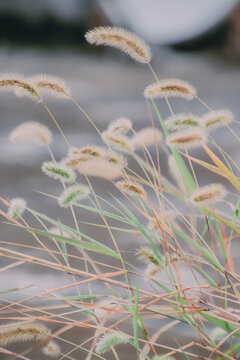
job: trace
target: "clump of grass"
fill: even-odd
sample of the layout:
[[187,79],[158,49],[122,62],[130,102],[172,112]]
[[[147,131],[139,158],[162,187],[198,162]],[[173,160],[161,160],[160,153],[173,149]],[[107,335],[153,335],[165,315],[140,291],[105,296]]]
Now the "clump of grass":
[[[105,131],[100,131],[91,118],[73,98],[64,80],[48,75],[37,75],[30,78],[16,75],[1,75],[0,90],[11,90],[17,95],[30,96],[40,102],[63,136],[68,148],[62,160],[57,162],[50,147],[51,131],[38,122],[25,122],[12,131],[10,138],[13,143],[28,140],[47,148],[50,158],[42,164],[42,170],[47,176],[61,181],[56,186],[62,186],[61,195],[43,194],[58,201],[58,206],[66,208],[63,216],[59,218],[54,209],[45,209],[48,215],[28,208],[29,224],[24,217],[26,201],[18,197],[9,202],[1,197],[4,210],[0,211],[5,220],[27,231],[33,239],[23,244],[17,239],[2,238],[0,248],[0,256],[4,261],[0,271],[6,273],[13,268],[26,266],[34,278],[35,268],[48,270],[46,279],[63,274],[65,281],[52,286],[48,284],[43,288],[33,281],[27,285],[25,280],[16,288],[1,289],[2,305],[0,311],[2,319],[8,318],[18,322],[0,326],[0,344],[4,347],[14,342],[41,341],[37,346],[30,346],[18,354],[1,347],[0,352],[27,360],[41,349],[44,355],[75,360],[79,356],[74,352],[80,350],[83,358],[90,360],[94,357],[103,358],[104,354],[111,351],[111,358],[118,360],[126,357],[141,360],[172,360],[180,356],[186,359],[197,358],[204,348],[205,358],[236,359],[240,350],[239,309],[239,278],[234,261],[231,244],[239,239],[240,175],[238,166],[227,152],[216,143],[210,132],[224,124],[239,141],[237,133],[230,127],[235,118],[229,110],[209,111],[210,107],[202,101],[193,85],[178,79],[159,79],[150,63],[151,53],[149,46],[135,35],[121,28],[99,27],[87,33],[86,38],[91,44],[112,46],[121,50],[150,69],[155,81],[145,89],[144,94],[151,116],[149,125],[136,132],[135,123],[127,118],[119,117],[110,123]],[[94,127],[103,145],[87,144],[83,140],[79,147],[75,147],[68,141],[50,110],[43,101],[45,94],[70,100]],[[198,101],[209,110],[204,116],[193,115],[184,103],[184,113],[175,114],[174,103],[169,103],[171,97]],[[188,343],[170,340],[181,337],[171,333],[176,324],[191,331],[194,340]],[[163,120],[155,98],[167,103],[170,118]],[[208,172],[210,185],[200,186],[198,175],[203,168]],[[198,146],[207,154],[204,160],[190,152]],[[54,325],[54,333],[41,323],[39,319]],[[95,178],[101,178],[105,187],[96,187]],[[170,178],[163,163],[164,158],[168,161]],[[95,239],[91,235],[91,227],[95,228]],[[162,340],[162,335],[170,341],[166,345]],[[218,177],[217,183],[212,183],[212,176]],[[9,300],[11,293],[17,296]]]

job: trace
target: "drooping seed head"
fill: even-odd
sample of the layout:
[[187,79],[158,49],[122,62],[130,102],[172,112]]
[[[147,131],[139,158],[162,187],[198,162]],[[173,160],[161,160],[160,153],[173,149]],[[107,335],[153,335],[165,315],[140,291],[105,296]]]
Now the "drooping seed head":
[[81,148],[71,147],[70,148],[68,152],[68,156],[85,156],[86,160],[88,158],[103,158],[106,156],[107,148],[100,146],[93,145],[89,145]]
[[114,180],[122,176],[123,174],[122,168],[121,165],[115,163],[107,160],[101,159],[95,159],[97,160],[84,161],[86,162],[79,163],[76,169],[78,172],[86,176],[90,176],[103,178],[107,180]]
[[192,204],[195,206],[199,206],[210,205],[214,204],[217,202],[221,201],[226,194],[226,192],[225,187],[221,184],[213,184],[202,187],[200,187],[195,191],[193,192],[190,199]]
[[121,117],[116,119],[110,123],[107,129],[108,132],[112,133],[116,133],[121,135],[122,134],[127,134],[131,129],[132,131],[132,124],[131,120],[130,120],[126,118]]
[[139,184],[135,182],[125,181],[118,181],[115,185],[119,190],[124,192],[130,196],[135,196],[146,197],[146,194],[144,188]]
[[68,183],[74,182],[76,178],[76,174],[70,166],[68,166],[61,162],[57,163],[52,161],[48,161],[43,163],[41,168],[44,174],[56,180],[59,180],[63,182]]
[[234,116],[232,112],[226,109],[221,109],[223,110],[219,110],[207,113],[201,118],[201,121],[202,125],[206,131],[210,132],[210,131],[227,125],[233,122],[234,120]]
[[74,203],[76,203],[80,201],[81,200],[85,200],[83,199],[87,198],[90,193],[90,190],[88,186],[81,184],[77,185],[74,185],[67,188],[61,195],[58,200],[59,205],[62,207],[68,207]]
[[45,94],[51,95],[58,98],[69,98],[71,95],[70,90],[68,89],[64,80],[54,76],[46,74],[38,74],[30,78],[31,82],[38,91],[39,93],[44,95]]
[[104,354],[109,351],[114,347],[119,344],[125,344],[128,342],[129,336],[126,334],[122,332],[118,331],[115,332],[105,333],[100,339],[97,344],[95,350],[96,353],[100,355],[100,354]]
[[17,126],[10,134],[10,142],[17,143],[15,142],[20,142],[31,141],[41,146],[48,146],[50,143],[52,139],[52,134],[50,130],[46,126],[34,121],[29,121],[31,122],[25,122]]
[[127,153],[131,153],[133,150],[133,146],[129,138],[121,134],[109,132],[110,131],[104,131],[102,134],[102,138],[103,142],[104,142],[111,147],[119,151]]
[[166,119],[164,123],[168,130],[179,130],[185,128],[192,128],[199,127],[200,125],[199,118],[196,116],[190,113],[191,114],[187,114],[181,113],[182,114],[177,114]]
[[60,354],[60,346],[54,341],[52,340],[48,342],[47,345],[42,348],[42,350],[43,354],[51,357],[58,357]]
[[166,142],[169,147],[173,146],[180,149],[187,149],[197,147],[206,142],[207,138],[206,134],[203,130],[199,128],[194,128],[196,129],[190,129],[177,131],[173,133],[167,137]]
[[118,27],[113,27],[107,26],[109,27],[97,27],[87,32],[85,36],[86,40],[91,44],[109,46],[114,47],[119,49],[127,54],[136,61],[142,63],[149,63],[152,57],[151,55],[151,51],[148,45],[141,39],[133,33],[125,29]]
[[10,201],[7,214],[12,218],[14,219],[18,219],[20,215],[21,216],[22,216],[27,206],[27,204],[25,200],[21,198],[15,198]]
[[147,98],[153,99],[158,98],[179,97],[184,98],[188,100],[190,100],[196,97],[197,93],[196,89],[190,84],[188,82],[178,79],[163,79],[146,87],[144,91],[144,96]]
[[20,97],[27,96],[38,101],[40,101],[40,97],[33,83],[27,79],[22,75],[16,74],[1,74],[0,77],[0,91],[13,91],[16,96]]
[[145,147],[149,146],[154,145],[161,141],[162,137],[162,135],[160,131],[158,129],[150,127],[146,127],[137,132],[131,139],[131,143],[132,143],[134,149],[144,148]]
[[18,342],[33,341],[37,341],[42,340],[50,336],[51,332],[50,331],[47,327],[40,323],[36,322],[19,322],[17,323],[16,323],[5,325],[0,326],[0,345],[4,346],[13,343]]
[[149,246],[141,246],[137,251],[137,256],[139,260],[145,264],[147,264],[151,263],[155,265],[159,265],[159,262],[156,256],[152,250]]

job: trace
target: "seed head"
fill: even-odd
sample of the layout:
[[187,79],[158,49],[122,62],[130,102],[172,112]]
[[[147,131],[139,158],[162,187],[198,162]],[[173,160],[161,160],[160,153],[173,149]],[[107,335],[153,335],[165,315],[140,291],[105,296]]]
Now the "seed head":
[[55,341],[51,340],[52,341],[49,341],[47,345],[44,347],[42,349],[43,354],[44,354],[51,357],[58,357],[60,353],[60,347]]
[[119,151],[127,153],[131,153],[133,150],[133,146],[130,140],[130,139],[123,135],[118,133],[108,132],[110,131],[104,131],[102,134],[102,139],[105,143],[111,147],[112,147]]
[[40,74],[33,76],[30,80],[31,82],[38,91],[42,94],[48,94],[54,96],[58,98],[69,98],[71,95],[70,90],[68,89],[64,80],[57,77],[45,74]]
[[196,97],[197,93],[196,89],[190,84],[188,82],[177,79],[164,79],[160,81],[152,84],[151,84],[146,88],[144,92],[144,96],[147,98],[153,99],[157,98],[176,97],[181,97],[190,100]]
[[88,186],[81,184],[77,185],[74,185],[70,187],[67,188],[61,195],[58,200],[59,205],[62,207],[68,207],[74,203],[79,202],[79,201],[84,199],[87,198],[90,193],[90,190]]
[[133,146],[134,149],[143,148],[146,146],[150,146],[155,144],[159,142],[162,138],[162,134],[161,133],[158,129],[150,127],[146,127],[139,131],[132,137],[131,142]]
[[38,101],[40,100],[40,97],[38,93],[36,88],[34,86],[29,80],[25,79],[23,75],[15,74],[1,74],[0,77],[0,91],[8,90],[9,91],[13,91],[16,96],[20,97],[27,96],[32,98]]
[[194,128],[196,129],[191,129],[176,131],[178,132],[173,133],[167,137],[166,142],[168,146],[173,146],[180,149],[185,149],[197,147],[206,142],[206,135],[205,133],[202,129],[198,128]]
[[147,264],[151,263],[155,265],[159,265],[159,262],[152,250],[149,246],[141,246],[137,251],[137,256],[139,260],[145,264]]
[[203,126],[206,131],[210,132],[210,131],[227,125],[234,121],[234,117],[232,112],[228,110],[224,109],[222,110],[221,110],[210,112],[204,115],[201,119],[202,126]]
[[183,128],[193,128],[198,127],[200,126],[199,119],[198,117],[192,114],[187,114],[181,113],[183,114],[177,114],[173,116],[172,116],[165,120],[165,126],[170,130],[179,130]]
[[225,187],[221,184],[213,184],[198,188],[197,190],[193,192],[190,199],[193,205],[196,206],[211,205],[222,200],[226,193]]
[[128,133],[131,129],[132,131],[132,124],[131,120],[130,120],[126,118],[120,117],[111,122],[109,126],[108,127],[107,131],[111,133],[123,134],[123,135]]
[[13,343],[18,342],[32,341],[34,340],[36,341],[41,340],[46,338],[51,334],[49,329],[44,326],[43,324],[36,322],[30,322],[22,323],[24,322],[19,322],[17,323],[16,323],[5,325],[0,326],[0,344],[3,346]]
[[107,26],[109,27],[98,27],[91,30],[86,33],[85,37],[87,41],[91,44],[109,46],[114,47],[119,49],[127,54],[136,61],[142,63],[149,63],[151,60],[151,52],[149,46],[141,39],[131,32],[122,28]]
[[50,143],[52,139],[52,134],[50,130],[46,126],[39,123],[39,122],[32,121],[30,122],[25,122],[16,127],[11,133],[10,136],[10,142],[17,143],[15,142],[20,142],[31,141],[41,146],[48,146]]
[[100,354],[104,354],[109,351],[114,347],[119,344],[125,344],[128,342],[129,336],[126,334],[122,332],[118,331],[119,332],[113,332],[104,334],[100,339],[97,344],[95,350],[96,353],[100,355]]
[[74,182],[76,178],[76,174],[75,173],[71,167],[66,165],[62,162],[58,163],[52,161],[48,161],[43,163],[41,168],[44,174],[56,180],[58,180],[62,181],[66,183],[70,183]]
[[121,191],[122,191],[131,196],[135,196],[146,197],[146,194],[144,188],[139,184],[135,182],[124,181],[120,181],[115,184],[117,188]]
[[27,204],[25,200],[21,198],[15,198],[11,200],[8,208],[8,212],[7,212],[10,217],[14,219],[18,219],[24,212],[26,208]]

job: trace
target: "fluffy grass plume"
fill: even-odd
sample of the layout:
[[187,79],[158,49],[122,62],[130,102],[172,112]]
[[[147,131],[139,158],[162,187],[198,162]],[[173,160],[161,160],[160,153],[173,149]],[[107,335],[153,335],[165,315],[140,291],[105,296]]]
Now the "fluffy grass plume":
[[76,177],[74,170],[70,167],[62,163],[57,163],[52,161],[48,161],[43,163],[41,168],[44,174],[56,180],[60,180],[66,183],[71,183],[75,181]]
[[226,191],[223,185],[221,184],[212,184],[203,187],[199,187],[191,196],[191,201],[194,206],[199,206],[213,204],[217,202],[222,200],[226,193]]
[[181,113],[182,114],[177,114],[173,116],[172,116],[165,120],[165,125],[167,129],[172,130],[179,130],[183,128],[194,127],[198,127],[200,126],[199,119],[198,117],[190,113],[189,114]]
[[137,250],[136,254],[139,260],[145,264],[147,264],[151,263],[155,265],[159,265],[159,262],[152,250],[149,246],[142,246]]
[[222,109],[222,110],[215,111],[206,113],[201,119],[202,123],[202,125],[205,129],[206,131],[210,131],[227,125],[228,124],[232,123],[234,121],[234,117],[232,112],[231,111],[226,109]]
[[61,195],[58,200],[59,205],[62,207],[68,207],[74,203],[75,203],[88,197],[90,190],[88,186],[86,185],[81,184],[77,185],[74,185],[67,188]]
[[85,36],[86,40],[91,44],[109,46],[114,47],[119,49],[127,54],[136,61],[142,63],[149,63],[151,60],[151,51],[148,45],[141,39],[133,33],[125,29],[117,27],[113,27],[107,26],[109,27],[97,27],[87,32]]
[[25,210],[27,205],[26,201],[22,198],[17,198],[19,197],[12,199],[9,204],[8,210],[8,214],[11,218],[15,219],[19,218],[19,216],[23,215],[23,214]]
[[206,142],[207,138],[207,137],[205,133],[202,129],[198,128],[193,128],[195,129],[189,129],[177,131],[173,133],[167,137],[166,142],[168,146],[173,146],[180,149],[187,149],[197,147]]
[[124,333],[119,331],[120,332],[113,332],[104,334],[100,339],[97,344],[95,350],[96,353],[100,355],[100,354],[104,354],[109,351],[114,347],[117,345],[122,344],[126,344],[128,341],[129,336],[128,335]]
[[162,135],[160,131],[151,127],[146,127],[137,132],[136,133],[131,139],[131,142],[134,149],[144,148],[146,146],[150,146],[155,144],[161,141],[162,137]]
[[134,149],[133,150],[133,145],[129,138],[128,138],[122,134],[110,132],[111,131],[104,131],[102,134],[102,140],[109,146],[119,151],[127,153],[131,153]]
[[197,93],[196,89],[190,84],[188,82],[178,79],[164,79],[154,83],[153,83],[146,87],[144,91],[144,96],[147,98],[153,99],[158,98],[175,97],[179,97],[184,98],[188,100],[190,100],[196,97]]
[[126,118],[122,117],[120,117],[111,122],[108,127],[107,131],[111,133],[127,134],[131,129],[132,131],[132,121]]
[[117,188],[121,191],[122,191],[131,196],[135,196],[146,197],[146,194],[144,188],[139,184],[135,182],[125,181],[120,181],[115,184]]
[[113,180],[119,178],[122,174],[122,166],[118,162],[119,158],[114,157],[107,159],[90,159],[83,156],[75,156],[71,157],[68,157],[63,160],[67,165],[72,167],[81,174],[85,176],[90,176],[103,178],[109,180]]
[[37,90],[31,82],[22,75],[18,74],[1,74],[0,77],[0,91],[13,91],[16,96],[20,97],[27,96],[36,100],[40,100],[40,97],[37,91]]
[[29,121],[31,122],[25,122],[16,127],[11,133],[10,136],[10,142],[17,143],[15,142],[20,142],[31,141],[41,146],[48,146],[50,143],[52,139],[52,134],[50,130],[46,126],[34,121]]
[[44,347],[42,349],[43,354],[51,357],[58,357],[60,353],[60,347],[55,341],[51,340],[52,341],[49,341],[47,345]]
[[48,337],[51,333],[49,329],[47,327],[40,323],[36,322],[31,322],[25,323],[17,322],[19,323],[15,323],[6,325],[2,325],[0,328],[0,345],[4,346],[12,343],[19,342],[34,341],[42,340]]
[[64,80],[54,76],[46,74],[39,74],[37,75],[36,75],[30,79],[31,82],[41,95],[42,94],[48,94],[58,98],[69,98],[71,95],[70,90],[68,89]]

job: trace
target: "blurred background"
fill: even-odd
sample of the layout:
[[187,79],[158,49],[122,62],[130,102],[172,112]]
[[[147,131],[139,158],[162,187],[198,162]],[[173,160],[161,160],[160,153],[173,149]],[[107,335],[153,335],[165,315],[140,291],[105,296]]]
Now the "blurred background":
[[[110,122],[117,117],[122,116],[132,119],[135,131],[149,125],[149,114],[142,94],[144,88],[154,80],[147,68],[134,62],[125,55],[114,49],[90,46],[85,42],[84,35],[87,30],[95,26],[111,24],[123,26],[136,32],[151,44],[154,57],[153,66],[160,78],[175,77],[187,80],[198,88],[200,97],[214,109],[225,108],[232,109],[238,121],[240,112],[239,103],[240,95],[240,5],[238,0],[203,0],[196,2],[189,0],[93,0],[43,0],[39,1],[25,0],[0,0],[0,73],[23,73],[26,77],[39,73],[46,73],[58,76],[64,79],[71,90],[74,97],[90,115],[100,129],[104,130]],[[9,93],[0,93],[1,130],[0,135],[1,150],[0,155],[1,168],[0,185],[0,196],[9,200],[17,196],[25,198],[31,207],[72,226],[72,220],[68,212],[58,208],[52,199],[44,197],[36,191],[43,191],[57,196],[61,190],[54,180],[45,177],[40,170],[42,162],[49,159],[49,154],[44,149],[26,144],[13,145],[8,142],[8,137],[11,130],[23,121],[39,121],[49,126],[54,134],[52,149],[58,161],[66,154],[66,146],[44,109],[27,98],[17,98]],[[46,102],[73,145],[101,144],[99,137],[83,115],[70,102],[48,97]],[[12,286],[25,286],[32,281],[49,288],[57,286],[55,277],[62,285],[71,281],[70,276],[66,274],[49,274],[42,268],[28,266],[21,268],[14,268],[8,271],[8,277],[1,278],[1,289],[9,288],[9,279]],[[80,229],[97,240],[104,238],[107,245],[112,246],[107,231],[84,225],[85,221],[96,223],[100,220],[95,216],[79,212]],[[215,139],[239,163],[239,145],[225,129],[218,129]],[[200,115],[207,111],[198,101],[187,102],[175,99],[172,106],[176,112],[192,112]],[[118,234],[118,244],[128,260],[139,244],[139,238],[130,239]],[[104,180],[92,179],[93,185],[108,200],[113,187]],[[1,240],[16,240],[16,230],[1,223],[0,228]],[[202,168],[197,171],[202,186],[210,182]],[[166,156],[160,153],[160,160],[163,173],[168,176]],[[24,232],[18,232],[18,242],[27,242],[32,238]],[[159,108],[164,118],[170,115],[164,102],[159,102]],[[194,150],[198,155],[207,160],[202,150]],[[239,131],[238,125],[233,125],[234,130]],[[3,259],[2,266],[7,265],[7,260]],[[134,168],[135,164],[130,161],[130,165]]]

